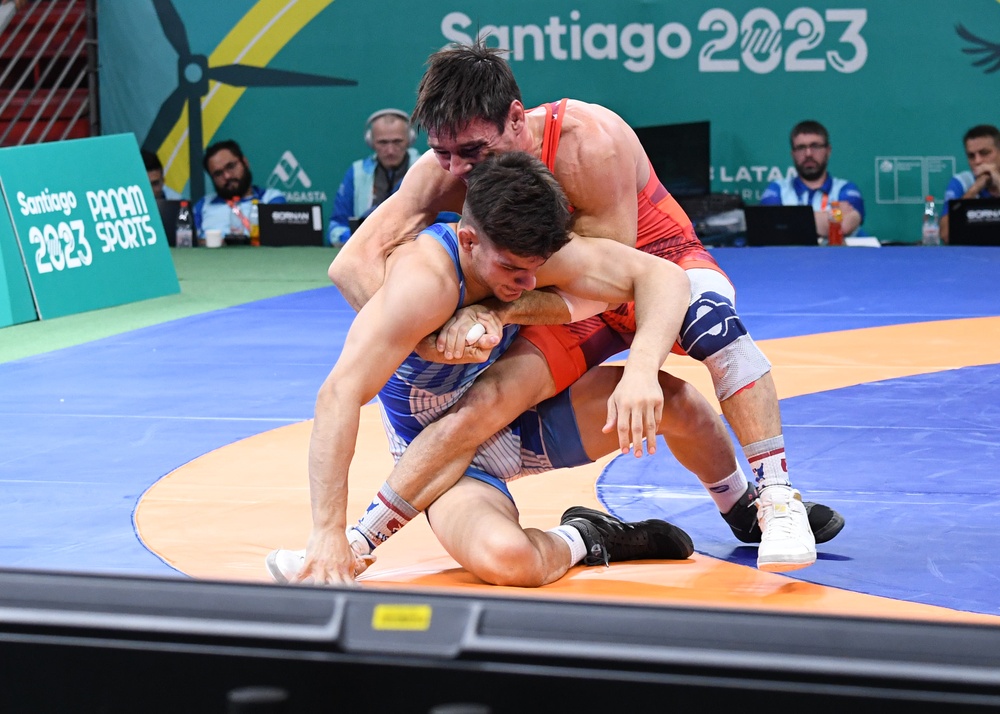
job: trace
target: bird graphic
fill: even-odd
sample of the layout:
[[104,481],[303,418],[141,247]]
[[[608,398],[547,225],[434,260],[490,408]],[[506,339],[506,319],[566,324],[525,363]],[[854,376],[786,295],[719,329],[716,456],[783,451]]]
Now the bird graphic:
[[1000,67],[1000,44],[983,39],[968,30],[961,24],[956,26],[956,33],[964,40],[974,46],[963,48],[962,52],[969,55],[982,55],[977,60],[973,62],[973,66],[980,67],[985,67],[984,72],[989,73],[996,72]]
[[240,64],[209,67],[207,55],[193,53],[189,45],[186,29],[171,0],[153,0],[153,5],[166,38],[178,55],[178,86],[163,102],[143,144],[143,148],[157,153],[187,104],[189,125],[190,197],[193,204],[205,195],[204,176],[200,169],[203,158],[203,130],[201,100],[209,91],[209,79],[236,87],[318,86],[357,86],[357,81]]

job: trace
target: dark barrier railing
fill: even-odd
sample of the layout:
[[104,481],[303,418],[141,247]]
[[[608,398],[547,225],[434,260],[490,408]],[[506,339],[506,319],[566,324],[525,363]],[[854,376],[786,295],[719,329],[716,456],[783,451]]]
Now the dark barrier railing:
[[0,147],[91,136],[97,133],[95,0],[50,0],[44,2],[6,3],[0,21],[7,24],[0,28]]

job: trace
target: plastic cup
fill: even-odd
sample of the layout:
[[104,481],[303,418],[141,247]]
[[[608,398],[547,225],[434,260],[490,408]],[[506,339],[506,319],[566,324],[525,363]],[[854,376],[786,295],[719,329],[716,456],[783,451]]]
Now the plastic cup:
[[205,246],[209,248],[220,248],[224,244],[222,231],[220,230],[209,229],[205,231]]

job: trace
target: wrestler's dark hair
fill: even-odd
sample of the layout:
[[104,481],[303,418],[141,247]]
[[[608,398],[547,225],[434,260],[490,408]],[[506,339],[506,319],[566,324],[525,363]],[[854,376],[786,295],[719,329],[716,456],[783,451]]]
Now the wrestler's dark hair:
[[418,87],[416,105],[412,115],[413,123],[426,131],[453,137],[475,119],[483,119],[493,124],[503,134],[511,103],[516,100],[521,102],[521,93],[509,64],[503,56],[505,50],[487,47],[482,39],[471,45],[452,45],[436,52],[428,58],[425,72]]
[[491,156],[476,165],[470,173],[462,220],[478,230],[496,247],[522,257],[541,257],[547,259],[569,241],[569,226],[571,217],[568,201],[562,188],[543,163],[525,152],[506,152]]
[[790,143],[794,146],[796,137],[802,134],[816,134],[822,136],[825,144],[830,144],[828,130],[820,123],[814,120],[805,120],[795,125],[790,134]]
[[995,126],[986,124],[982,124],[973,127],[967,131],[963,138],[963,145],[971,139],[984,138],[991,138],[994,142],[995,146],[1000,150],[1000,130]]

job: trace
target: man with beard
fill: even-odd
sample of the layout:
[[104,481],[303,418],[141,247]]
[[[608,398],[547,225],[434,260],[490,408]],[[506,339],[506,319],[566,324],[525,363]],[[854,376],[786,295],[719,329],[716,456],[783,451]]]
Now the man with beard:
[[253,178],[249,163],[237,142],[233,140],[224,140],[211,145],[205,151],[203,166],[213,181],[217,194],[207,195],[197,202],[194,209],[195,233],[202,239],[206,230],[220,230],[223,235],[230,233],[232,216],[235,212],[246,228],[245,233],[249,235],[251,208],[254,199],[262,204],[287,202],[284,193],[272,188],[266,189],[253,185]]
[[760,205],[810,205],[814,210],[817,235],[826,238],[828,234],[829,219],[832,202],[839,201],[842,212],[842,227],[844,236],[857,235],[864,218],[864,202],[859,189],[855,183],[831,176],[827,169],[831,151],[831,146],[827,129],[817,121],[807,120],[796,125],[791,132],[791,143],[792,157],[797,175],[770,183],[761,197]]

